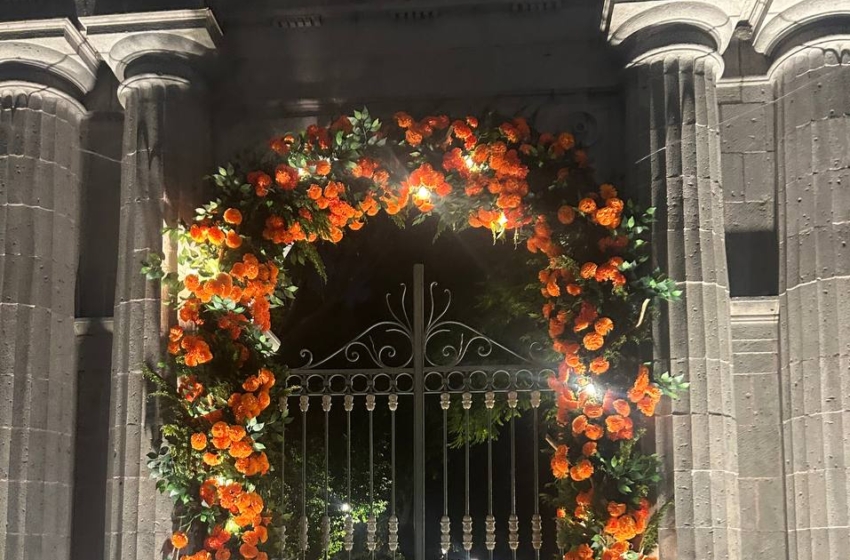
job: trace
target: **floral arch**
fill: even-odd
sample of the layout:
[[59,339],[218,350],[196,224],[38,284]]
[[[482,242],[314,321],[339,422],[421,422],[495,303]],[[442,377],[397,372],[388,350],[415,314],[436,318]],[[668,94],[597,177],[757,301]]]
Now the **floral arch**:
[[411,215],[415,224],[436,213],[443,228],[488,230],[495,241],[506,237],[539,257],[541,269],[532,281],[541,291],[540,308],[533,312],[548,333],[559,368],[549,382],[552,392],[549,432],[559,542],[569,560],[642,559],[653,552],[661,511],[656,502],[657,458],[639,452],[634,445],[663,394],[671,395],[685,387],[681,380],[652,373],[643,358],[650,338],[649,318],[659,300],[678,297],[672,282],[648,268],[651,209],[641,211],[622,200],[611,184],[595,185],[587,156],[570,134],[540,134],[520,118],[494,124],[491,118],[431,116],[418,120],[398,112],[392,124],[384,124],[364,110],[338,119],[327,127],[311,126],[302,132],[273,138],[265,155],[242,170],[227,165],[214,174],[215,198],[197,210],[195,219],[168,232],[178,243],[178,270],[164,274],[159,261],[145,263],[147,276],[161,279],[171,288],[180,325],[170,328],[168,349],[178,381],[176,390],[163,376],[150,372],[159,396],[169,402],[171,419],[162,429],[162,446],[149,463],[160,490],[173,496],[178,529],[170,540],[176,555],[186,560],[268,559],[275,549],[282,486],[274,475],[284,425],[282,368],[272,359],[271,310],[294,297],[295,289],[286,271],[287,259],[321,265],[315,242],[337,243],[381,211],[400,221]]

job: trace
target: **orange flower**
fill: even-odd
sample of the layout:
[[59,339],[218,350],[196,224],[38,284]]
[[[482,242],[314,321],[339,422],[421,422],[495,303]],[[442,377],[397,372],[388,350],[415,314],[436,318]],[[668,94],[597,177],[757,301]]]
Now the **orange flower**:
[[592,441],[596,441],[602,438],[604,434],[604,430],[601,426],[594,424],[588,424],[584,432],[586,437]]
[[414,121],[412,117],[408,114],[404,112],[397,112],[394,116],[396,122],[399,127],[404,129],[408,128],[413,125]]
[[603,374],[609,370],[610,365],[607,359],[601,356],[600,356],[591,361],[589,368],[591,372],[597,375]]
[[228,231],[226,236],[225,243],[228,248],[235,249],[240,247],[242,243],[242,239],[240,235],[233,230]]
[[607,511],[611,517],[619,517],[626,513],[626,505],[621,503],[615,502],[608,502]]
[[617,197],[617,191],[612,184],[604,184],[600,186],[600,193],[603,199],[608,200]]
[[224,242],[225,238],[225,234],[220,228],[216,227],[212,227],[208,229],[207,237],[210,242],[216,245],[220,245]]
[[567,477],[569,472],[569,463],[567,455],[568,449],[566,445],[559,445],[552,457],[550,466],[554,477],[558,479],[562,479]]
[[229,224],[236,225],[241,224],[242,220],[242,214],[238,209],[234,208],[228,208],[223,215],[224,221]]
[[574,481],[579,482],[590,478],[594,471],[593,466],[588,459],[583,459],[570,469],[570,476]]
[[200,432],[192,434],[191,438],[191,445],[194,450],[200,451],[206,448],[207,442],[207,438],[205,434]]
[[597,268],[596,263],[588,262],[581,266],[580,275],[583,279],[590,279],[595,277]]
[[188,545],[188,538],[186,534],[181,531],[177,531],[172,534],[171,538],[171,542],[175,549],[180,550],[184,548]]
[[272,182],[271,177],[267,174],[261,171],[256,171],[248,173],[247,178],[248,183],[254,186],[255,192],[258,196],[263,197],[267,195]]
[[181,346],[186,352],[184,359],[186,365],[190,367],[194,367],[210,361],[213,357],[208,345],[204,340],[197,336],[191,335],[186,335],[181,342]]
[[573,421],[571,427],[574,435],[578,435],[584,433],[588,425],[587,417],[583,415],[578,415]]
[[631,412],[631,408],[628,402],[622,399],[618,399],[613,402],[613,407],[617,414],[624,416],[629,416]]
[[297,186],[299,177],[298,171],[294,168],[285,164],[281,164],[276,167],[275,172],[275,181],[283,190],[293,190]]
[[585,214],[592,214],[596,211],[597,207],[595,201],[591,198],[583,198],[579,203],[578,207],[579,211]]
[[589,457],[597,453],[597,443],[592,441],[585,443],[582,448],[582,455]]
[[227,549],[223,548],[216,551],[215,558],[215,560],[230,560],[231,556],[231,552]]
[[239,551],[242,556],[247,559],[252,559],[257,557],[259,553],[258,549],[254,546],[247,543],[243,543],[240,547]]
[[209,466],[217,466],[221,464],[224,458],[219,454],[210,452],[205,452],[202,459],[205,464]]
[[566,518],[566,509],[564,508],[558,508],[556,511],[556,516],[558,519],[562,519]]
[[607,336],[613,329],[614,325],[612,320],[606,317],[601,317],[595,321],[594,326],[595,332],[601,336]]
[[578,296],[582,293],[582,289],[579,285],[574,283],[569,283],[566,288],[567,293],[572,296]]
[[321,160],[316,163],[316,174],[322,176],[326,176],[330,173],[331,169],[331,165],[329,161],[325,160]]
[[571,206],[565,205],[559,208],[557,215],[558,219],[562,224],[567,225],[571,224],[575,218],[575,211]]
[[604,342],[604,338],[596,332],[585,334],[583,341],[583,345],[586,349],[590,351],[594,351],[599,349],[603,347]]
[[584,414],[589,418],[593,419],[600,418],[604,412],[603,408],[600,404],[592,403],[586,403],[583,409]]

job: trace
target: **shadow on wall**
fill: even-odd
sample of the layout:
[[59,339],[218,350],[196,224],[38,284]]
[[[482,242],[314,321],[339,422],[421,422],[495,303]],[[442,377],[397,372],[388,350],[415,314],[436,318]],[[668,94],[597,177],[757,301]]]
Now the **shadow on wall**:
[[730,292],[732,297],[750,297],[778,295],[779,268],[777,235],[775,231],[727,232],[726,241]]

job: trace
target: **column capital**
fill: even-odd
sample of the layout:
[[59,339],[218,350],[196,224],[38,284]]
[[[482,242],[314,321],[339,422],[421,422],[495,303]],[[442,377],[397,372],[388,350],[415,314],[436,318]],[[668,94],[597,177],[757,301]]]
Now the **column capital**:
[[834,39],[846,45],[850,39],[850,0],[787,0],[768,3],[758,26],[754,29],[753,46],[756,51],[774,60],[774,67],[789,55],[801,49],[824,43],[827,38]]
[[0,23],[0,81],[24,82],[48,87],[68,95],[77,100],[81,99],[94,88],[99,57],[72,22],[66,18],[50,19]]
[[602,31],[606,34],[608,42],[622,52],[630,62],[650,51],[673,45],[696,45],[721,53],[726,49],[738,24],[743,18],[744,8],[740,5],[748,3],[738,0],[605,0],[601,22]]
[[134,76],[151,72],[172,75],[189,79],[194,78],[199,70],[198,65],[214,53],[223,34],[210,9],[193,10],[180,10],[82,17],[80,21],[83,34],[122,83]]

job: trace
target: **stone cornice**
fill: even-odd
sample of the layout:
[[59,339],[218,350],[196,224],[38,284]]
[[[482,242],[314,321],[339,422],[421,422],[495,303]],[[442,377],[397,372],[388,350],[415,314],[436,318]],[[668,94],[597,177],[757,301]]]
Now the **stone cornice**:
[[99,56],[69,19],[59,18],[55,19],[0,23],[0,79],[12,79],[44,84],[62,90],[76,98],[80,98],[92,90],[96,80],[96,69],[99,63]]
[[174,61],[188,62],[194,59],[200,59],[214,52],[223,35],[210,9],[182,10],[84,17],[80,19],[83,34],[121,82],[131,76],[130,66],[141,61],[158,61],[165,70],[172,70]]

